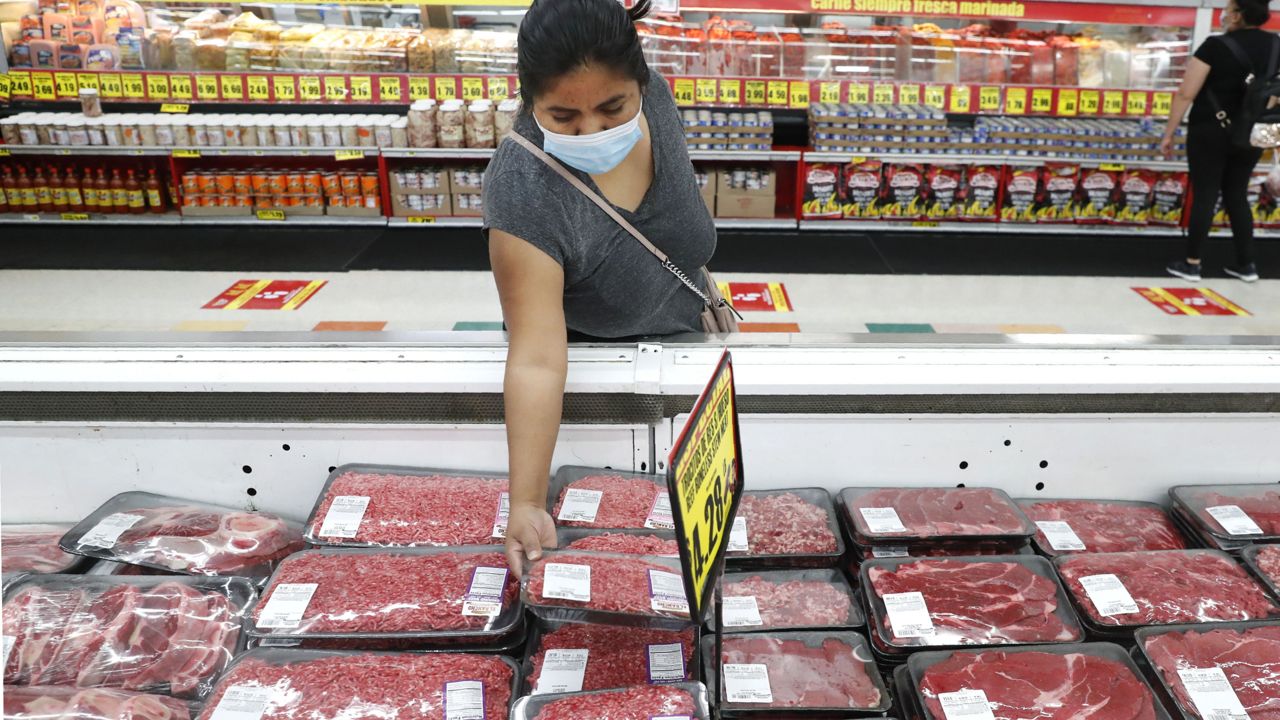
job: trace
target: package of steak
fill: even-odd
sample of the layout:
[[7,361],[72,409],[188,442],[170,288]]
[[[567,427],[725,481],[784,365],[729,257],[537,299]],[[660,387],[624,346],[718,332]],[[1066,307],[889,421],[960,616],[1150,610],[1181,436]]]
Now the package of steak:
[[438,643],[454,646],[494,644],[518,631],[522,612],[517,578],[508,569],[504,551],[495,546],[469,546],[453,548],[425,548],[311,549],[289,556],[275,571],[250,616],[249,634],[256,637],[313,640],[404,640],[421,648]]
[[306,525],[305,539],[312,545],[341,547],[452,546],[504,543],[509,505],[509,482],[505,475],[486,473],[372,465],[343,465],[331,473]]
[[680,560],[673,558],[579,551],[556,550],[547,552],[525,572],[522,582],[522,598],[535,616],[550,622],[587,622],[678,630],[691,626],[690,609],[684,587]]
[[1241,553],[1241,557],[1246,567],[1258,577],[1273,596],[1280,599],[1280,545],[1259,544],[1247,547]]
[[1189,175],[1185,172],[1166,172],[1159,173],[1154,188],[1150,223],[1154,225],[1169,226],[1181,226],[1186,205],[1189,186]]
[[185,698],[207,697],[214,680],[243,646],[241,627],[246,610],[257,597],[249,579],[188,576],[152,577],[95,577],[80,575],[32,575],[8,589],[4,603],[4,634],[13,641],[4,670],[4,685],[64,685],[85,688],[112,688],[142,692],[158,692]]
[[881,197],[880,218],[890,220],[918,220],[924,217],[925,204],[927,189],[925,169],[923,165],[908,163],[893,163],[885,165],[883,186]]
[[1009,168],[1005,174],[1004,194],[1000,214],[1000,221],[1010,223],[1031,223],[1036,222],[1037,203],[1041,195],[1042,170],[1038,168]]
[[1130,638],[1134,629],[1146,626],[1262,620],[1280,617],[1280,609],[1261,584],[1228,554],[1215,550],[1198,549],[1127,553],[1083,554],[1060,557],[1053,561],[1087,629],[1096,634]]
[[1112,223],[1116,220],[1121,201],[1121,178],[1124,172],[1119,166],[1104,165],[1099,167],[1086,169],[1082,171],[1080,180],[1075,221],[1082,224]]
[[881,559],[864,562],[859,573],[871,612],[870,623],[884,646],[896,650],[926,647],[1045,644],[1079,642],[1085,635],[1049,560],[1033,556],[997,556],[993,557]]
[[1130,169],[1122,174],[1120,189],[1120,206],[1114,220],[1117,224],[1136,225],[1148,225],[1154,203],[1154,191],[1157,180],[1157,172],[1145,169]]
[[144,492],[125,492],[113,497],[64,535],[60,543],[66,552],[93,558],[142,566],[162,571],[198,575],[236,576],[266,578],[279,560],[304,547],[300,524],[269,513],[245,511]]
[[621,554],[678,557],[679,551],[674,532],[670,531],[639,529],[605,529],[559,528],[557,532],[559,547],[566,550],[583,550]]
[[884,165],[881,161],[863,159],[843,166],[843,199],[842,214],[847,219],[877,219],[881,217],[881,196],[884,179]]
[[1170,517],[1183,535],[1195,541],[1198,547],[1213,549],[1237,555],[1253,544],[1248,539],[1228,540],[1217,537],[1201,527],[1194,517],[1181,506],[1175,504],[1168,509]]
[[966,173],[960,201],[961,207],[958,217],[963,220],[980,221],[994,221],[998,219],[999,208],[998,203],[1001,183],[1005,169],[1001,166],[974,165],[969,167]]
[[1078,165],[1058,163],[1048,163],[1043,170],[1043,192],[1036,205],[1036,222],[1049,224],[1074,222],[1077,211],[1077,195],[1080,183],[1081,171]]
[[1140,629],[1136,634],[1137,648],[1184,717],[1200,720],[1219,718],[1271,718],[1280,714],[1280,623],[1224,623],[1216,625],[1198,625]]
[[22,687],[5,687],[3,717],[15,720],[59,720],[63,718],[81,720],[191,720],[194,714],[193,706],[187,702],[166,696],[140,693],[106,688],[81,688],[61,686],[38,686]]
[[[863,627],[866,622],[861,606],[842,571],[835,569],[801,569],[726,573],[721,583],[724,614],[723,627],[725,632],[747,632],[810,629],[846,629]],[[706,624],[709,629],[715,629],[714,608]]]
[[507,719],[508,706],[517,689],[518,671],[514,662],[503,656],[476,654],[351,652],[258,648],[241,655],[222,676],[197,720],[244,714],[248,708],[263,720],[297,720],[301,718],[414,718],[421,720],[448,720],[461,717],[489,720]]
[[558,527],[583,528],[674,530],[670,499],[665,476],[570,466],[565,466],[556,473],[548,489],[548,510]]
[[[718,706],[727,717],[777,717],[784,714],[828,713],[872,713],[888,711],[892,701],[865,638],[853,631],[791,631],[726,635],[722,641]],[[704,674],[710,678],[716,670],[714,637],[703,638]]]
[[805,165],[805,184],[802,208],[802,217],[807,220],[840,219],[843,211],[840,191],[841,177],[840,165],[828,163]]
[[989,488],[847,488],[838,495],[841,510],[855,542],[864,547],[879,545],[907,545],[926,542],[1002,543],[1020,546],[1028,542],[1034,533],[1034,527],[1004,490]]
[[1154,503],[1114,500],[1038,499],[1021,499],[1016,502],[1037,528],[1034,541],[1038,551],[1049,558],[1065,554],[1153,551],[1187,549],[1187,541],[1161,506]]
[[[912,655],[907,665],[916,693],[915,701],[923,710],[925,720],[944,720],[961,716],[966,708],[985,708],[985,716],[1003,719],[1036,717],[1153,720],[1169,720],[1169,716],[1134,661],[1122,647],[1109,643],[1085,643],[1059,646],[925,652]],[[1053,697],[1050,716],[1040,698]]]
[[1237,484],[1233,485],[1198,485],[1173,487],[1169,493],[1175,507],[1185,511],[1185,516],[1192,519],[1198,529],[1225,541],[1243,542],[1272,542],[1280,540],[1280,490],[1273,485]]
[[926,195],[924,215],[926,219],[935,220],[957,219],[962,216],[963,209],[965,174],[965,166],[953,165],[934,165],[929,167],[926,173]]
[[539,623],[530,635],[523,666],[524,688],[533,695],[590,691],[644,685],[669,685],[695,681],[696,671],[694,652],[697,640],[696,628],[690,627],[683,630],[669,630],[577,623]]
[[61,539],[74,525],[69,524],[0,524],[0,568],[4,572],[71,573],[87,563],[84,557],[64,552],[59,545]]
[[706,687],[700,683],[683,683],[671,685],[651,685],[587,692],[537,695],[523,697],[515,703],[510,716],[511,720],[618,720],[710,720],[711,716]]
[[745,492],[732,527],[727,556],[727,565],[732,569],[755,568],[835,567],[843,555],[845,548],[830,494],[823,488],[798,488],[794,489]]

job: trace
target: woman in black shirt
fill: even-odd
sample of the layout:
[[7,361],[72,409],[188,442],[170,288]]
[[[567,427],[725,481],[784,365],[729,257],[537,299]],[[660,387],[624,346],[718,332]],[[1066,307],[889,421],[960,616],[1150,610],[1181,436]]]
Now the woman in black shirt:
[[1227,36],[1240,46],[1250,61],[1250,67],[1244,66],[1221,36],[1209,37],[1197,50],[1188,65],[1180,88],[1174,99],[1161,147],[1166,156],[1171,154],[1174,134],[1189,106],[1187,152],[1193,198],[1190,210],[1188,233],[1189,247],[1186,259],[1173,262],[1166,268],[1170,274],[1195,282],[1201,278],[1201,249],[1208,236],[1219,197],[1229,217],[1236,248],[1236,265],[1224,268],[1227,274],[1248,282],[1257,281],[1258,275],[1253,259],[1253,225],[1252,210],[1247,196],[1249,181],[1262,152],[1257,149],[1242,150],[1233,147],[1226,131],[1216,117],[1216,108],[1210,93],[1229,117],[1243,104],[1246,77],[1255,72],[1261,74],[1268,63],[1276,36],[1259,28],[1269,20],[1268,0],[1230,0],[1222,15],[1222,23]]

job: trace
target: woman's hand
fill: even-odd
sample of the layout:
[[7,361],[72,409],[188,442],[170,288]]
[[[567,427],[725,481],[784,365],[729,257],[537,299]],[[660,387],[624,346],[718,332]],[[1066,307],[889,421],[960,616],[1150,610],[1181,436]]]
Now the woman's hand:
[[541,559],[543,549],[557,547],[556,529],[553,520],[543,507],[527,504],[513,504],[510,509],[506,534],[506,549],[508,565],[517,578],[523,575],[526,560],[535,561]]
[[1167,158],[1172,158],[1174,153],[1173,150],[1173,143],[1174,139],[1172,134],[1166,133],[1163,137],[1160,143],[1159,148],[1162,155]]

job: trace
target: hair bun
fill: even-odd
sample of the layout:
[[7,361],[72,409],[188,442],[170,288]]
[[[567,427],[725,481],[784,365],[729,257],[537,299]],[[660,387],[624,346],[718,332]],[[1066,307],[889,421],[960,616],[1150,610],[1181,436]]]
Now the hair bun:
[[649,13],[651,9],[651,0],[635,0],[634,4],[628,10],[628,15],[633,22],[639,21],[645,18]]

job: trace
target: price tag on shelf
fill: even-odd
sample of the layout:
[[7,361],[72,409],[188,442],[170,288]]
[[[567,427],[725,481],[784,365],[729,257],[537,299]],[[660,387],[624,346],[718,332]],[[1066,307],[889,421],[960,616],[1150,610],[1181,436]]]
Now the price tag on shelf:
[[1068,117],[1078,115],[1078,102],[1079,96],[1078,91],[1062,89],[1058,91],[1057,110],[1057,115]]
[[32,93],[31,77],[29,72],[25,71],[10,71],[8,74],[10,88],[9,89],[12,97],[30,97]]
[[958,85],[951,87],[948,107],[950,113],[967,114],[972,111],[972,90],[969,86]]
[[422,77],[412,76],[408,78],[409,96],[410,101],[425,99],[431,98],[431,79],[427,77]]
[[276,102],[293,102],[297,100],[297,87],[295,77],[288,75],[276,75],[272,77],[272,88],[274,92],[274,98]]
[[735,106],[742,103],[742,82],[738,80],[720,80],[718,84],[719,90],[719,100],[721,104],[731,105]]
[[201,151],[194,149],[175,149],[172,153],[172,157],[177,158],[201,158]]
[[125,73],[120,76],[123,97],[127,99],[145,99],[146,95],[146,85],[142,74],[132,73]]
[[372,80],[370,76],[361,76],[349,76],[350,98],[353,102],[370,103],[373,99]]
[[1107,115],[1119,115],[1123,113],[1125,93],[1122,91],[1105,91],[1103,94],[1103,113]]
[[1132,91],[1127,94],[1126,101],[1126,114],[1131,115],[1146,115],[1148,107],[1149,95],[1146,91]]
[[160,113],[184,114],[188,113],[190,109],[190,104],[185,104],[166,103],[161,105],[160,109]]
[[912,222],[912,227],[919,228],[937,228],[941,226],[940,221],[918,220]]
[[1109,163],[1100,164],[1099,169],[1105,172],[1124,172],[1126,168],[1125,164]]
[[219,88],[217,76],[207,75],[195,75],[195,87],[197,98],[201,100],[210,101],[215,101],[219,99]]
[[810,84],[806,81],[791,81],[789,89],[789,103],[791,108],[807,108],[810,103]]
[[101,90],[98,73],[77,73],[77,83],[78,89],[88,89]]
[[52,73],[44,72],[33,72],[31,75],[32,95],[37,99],[42,100],[52,100],[56,99],[56,88]]
[[1052,112],[1054,92],[1052,88],[1037,88],[1032,91],[1031,108],[1032,112],[1044,114]]
[[673,84],[673,94],[675,102],[679,106],[685,107],[694,105],[696,98],[695,82],[691,79],[676,79]]
[[365,151],[362,149],[341,149],[335,151],[335,161],[342,161],[363,160],[365,157]]
[[284,221],[286,217],[284,210],[257,210],[256,215],[257,219],[261,221]]
[[82,213],[62,213],[60,218],[64,221],[73,222],[89,221],[90,217],[88,214]]
[[879,105],[892,104],[896,103],[896,89],[894,85],[886,83],[881,83],[873,86],[872,97],[872,102]]
[[940,110],[945,108],[946,102],[946,88],[943,86],[926,86],[924,93],[924,104],[929,107]]
[[462,96],[465,101],[470,102],[484,98],[484,79],[477,77],[464,77],[462,80]]
[[698,104],[714,104],[717,99],[717,81],[713,78],[698,78],[696,81],[696,96]]
[[765,81],[745,81],[745,100],[747,105],[754,106],[758,106],[765,105],[767,101],[767,85]]
[[1096,90],[1082,90],[1079,95],[1079,101],[1078,112],[1082,115],[1095,115],[1099,113],[1101,109],[1101,93]]
[[11,95],[10,90],[11,86],[11,82],[7,74],[0,75],[0,101],[8,101]]
[[400,78],[395,76],[383,76],[379,78],[379,98],[380,102],[389,103],[399,103],[402,99],[402,90]]
[[789,84],[785,81],[769,81],[767,89],[767,104],[771,106],[786,106],[789,100]]
[[69,72],[57,72],[55,75],[55,89],[58,97],[63,98],[73,98],[78,97],[79,89],[75,73]]
[[[872,99],[872,93],[871,88],[868,84],[858,83],[849,84],[848,95],[848,102],[852,104],[865,105],[871,103]],[[883,86],[891,91],[893,86]]]
[[920,86],[913,84],[903,85],[898,87],[898,104],[905,105],[919,105],[921,102]]
[[1168,117],[1172,108],[1172,93],[1166,92],[1157,92],[1152,95],[1152,114],[1159,117]]
[[319,102],[323,97],[323,93],[321,79],[317,76],[302,76],[298,78],[298,96],[301,101],[306,102]]
[[1028,92],[1026,88],[1014,87],[1016,88],[1008,88],[1005,93],[1005,102],[1004,113],[1012,115],[1021,115],[1026,114],[1028,107]]
[[437,77],[434,82],[435,100],[442,101],[456,99],[457,95],[457,86],[456,79],[451,77]]
[[243,79],[240,75],[232,74],[225,74],[220,76],[220,88],[222,99],[230,101],[242,101],[244,98],[244,86]]
[[979,111],[986,113],[990,112],[993,113],[1001,111],[1002,91],[1000,87],[992,86],[985,86],[980,88],[979,93]]
[[327,75],[323,78],[324,86],[324,99],[331,102],[345,102],[348,98],[346,78],[342,76]]
[[153,101],[170,99],[171,93],[169,78],[166,74],[150,73],[146,75],[147,94],[149,99]]
[[[0,146],[0,157],[10,157],[11,153],[9,149],[4,147]],[[7,78],[0,78],[0,89],[4,89],[7,90],[7,86],[4,84],[7,82]]]
[[434,216],[416,216],[414,217],[409,217],[405,218],[406,222],[410,224],[431,224],[435,223],[436,219]]
[[[841,84],[837,82],[824,82],[819,85],[819,102],[826,104],[837,104],[841,102]],[[849,97],[849,102],[855,104],[859,104],[859,102],[853,98],[854,93],[853,86],[850,86]]]
[[179,74],[170,76],[170,94],[172,99],[183,101],[189,101],[193,99],[193,86],[191,76],[183,74]]
[[263,102],[270,100],[270,82],[268,77],[260,75],[251,75],[246,78],[247,95],[249,100]]
[[509,87],[507,78],[503,77],[488,77],[487,82],[488,98],[496,103],[509,98]]

